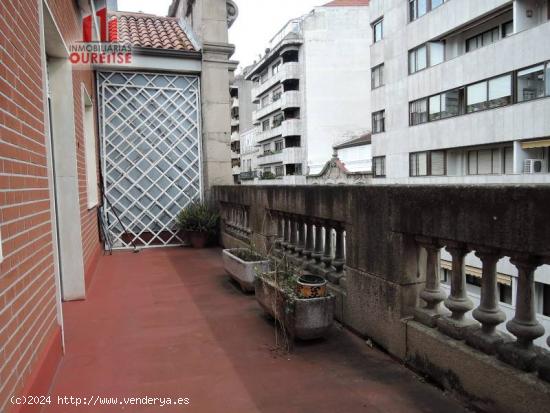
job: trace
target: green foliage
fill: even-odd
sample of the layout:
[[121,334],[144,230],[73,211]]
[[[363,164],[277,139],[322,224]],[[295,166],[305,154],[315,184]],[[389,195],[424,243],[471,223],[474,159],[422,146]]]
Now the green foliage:
[[272,172],[268,171],[262,173],[262,179],[269,180],[274,179],[276,178],[274,174]]
[[210,234],[216,234],[219,228],[220,216],[216,208],[209,203],[201,201],[195,201],[183,209],[178,215],[176,221],[179,229],[183,231],[194,232],[204,232]]

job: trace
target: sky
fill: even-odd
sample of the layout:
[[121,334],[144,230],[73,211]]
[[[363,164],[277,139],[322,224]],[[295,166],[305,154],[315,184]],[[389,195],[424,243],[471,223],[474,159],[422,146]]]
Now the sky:
[[[236,45],[236,52],[231,59],[240,61],[241,67],[252,64],[265,49],[269,41],[288,20],[298,17],[311,11],[313,7],[327,3],[330,0],[234,0],[239,8],[239,15],[237,20],[229,30],[229,41]],[[160,15],[165,15],[172,0],[118,0],[118,8],[122,11],[138,11]]]

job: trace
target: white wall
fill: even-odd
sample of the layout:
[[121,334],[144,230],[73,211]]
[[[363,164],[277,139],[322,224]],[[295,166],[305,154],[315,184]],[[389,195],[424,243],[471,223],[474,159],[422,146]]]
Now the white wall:
[[372,162],[371,145],[362,145],[360,146],[340,149],[337,151],[339,159],[344,163],[347,169],[351,172],[368,172],[372,171]]
[[[550,99],[547,98],[409,127],[409,102],[421,98],[518,69],[550,59],[550,48],[544,39],[550,39],[550,22],[515,34],[490,45],[460,56],[412,75],[408,75],[408,50],[428,41],[445,35],[459,27],[512,2],[501,0],[450,0],[430,13],[408,24],[407,2],[398,0],[372,0],[370,22],[384,14],[384,39],[370,47],[372,66],[385,63],[385,86],[372,91],[372,112],[384,109],[386,113],[386,132],[373,135],[373,156],[386,156],[386,179],[375,179],[372,183],[448,183],[450,178],[409,178],[409,152],[462,147],[493,143],[512,142],[522,139],[550,136]],[[457,177],[452,180],[476,183],[509,180],[505,177]],[[550,182],[550,177],[518,176],[513,178],[514,182]]]
[[332,146],[348,137],[357,136],[369,131],[371,127],[370,106],[370,68],[369,45],[371,37],[368,7],[317,7],[306,19],[304,25],[304,58],[305,80],[301,86],[305,92],[304,96],[305,110],[302,117],[305,124],[302,141],[307,150],[307,161],[310,174],[319,173],[332,154]]

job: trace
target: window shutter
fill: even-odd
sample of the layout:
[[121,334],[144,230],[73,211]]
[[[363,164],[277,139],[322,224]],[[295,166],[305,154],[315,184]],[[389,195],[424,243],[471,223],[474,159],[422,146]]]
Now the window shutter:
[[432,152],[431,155],[431,175],[438,176],[439,176],[445,175],[445,152],[443,151],[438,151],[436,152]]
[[492,171],[492,151],[490,150],[479,150],[478,153],[478,174],[490,174]]
[[505,174],[513,174],[513,147],[506,147],[504,151],[505,157]]

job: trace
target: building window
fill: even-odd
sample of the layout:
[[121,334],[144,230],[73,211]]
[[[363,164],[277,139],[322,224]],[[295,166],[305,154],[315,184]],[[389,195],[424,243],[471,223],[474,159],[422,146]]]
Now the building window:
[[265,71],[260,75],[260,79],[259,83],[262,84],[266,82],[268,78],[268,72],[267,70]]
[[269,95],[265,96],[261,99],[261,107],[263,108],[269,105],[270,103]]
[[468,113],[476,112],[481,110],[503,106],[507,105],[511,103],[512,92],[511,75],[506,75],[500,77],[474,84],[467,87],[467,105],[466,109]]
[[371,89],[375,89],[384,85],[384,64],[381,64],[371,69]]
[[411,74],[432,66],[434,66],[443,62],[445,58],[445,42],[430,42],[409,51],[409,73]]
[[511,21],[504,23],[502,26],[502,38],[505,38],[513,34],[514,33],[513,26],[513,21]]
[[263,144],[262,149],[263,149],[263,153],[264,155],[273,153],[272,152],[271,149],[271,143],[266,143],[268,144]]
[[383,39],[383,17],[372,24],[373,30],[373,38],[375,44]]
[[445,151],[427,151],[423,152],[411,153],[409,165],[411,177],[420,176],[442,176],[446,175],[446,155]]
[[267,119],[262,122],[262,131],[264,131],[264,132],[269,130],[270,128],[270,121],[271,120]]
[[517,101],[520,102],[526,101],[545,96],[545,69],[544,65],[539,65],[519,71],[517,72]]
[[378,133],[385,132],[385,111],[383,110],[379,111],[372,114],[372,127],[373,131],[372,132],[373,134]]
[[429,121],[437,120],[455,116],[462,114],[462,110],[464,99],[464,89],[462,88],[451,91],[442,93],[429,98]]
[[427,99],[425,98],[410,103],[410,117],[409,122],[411,126],[412,126],[424,123],[428,121]]
[[284,167],[281,165],[277,166],[275,166],[275,176],[279,177],[284,176]]
[[275,115],[273,119],[273,128],[279,127],[282,123],[284,119],[284,115],[282,113],[278,113],[280,114]]
[[420,17],[421,17],[430,11],[438,7],[443,4],[445,0],[409,0],[409,20],[413,21]]
[[411,74],[424,69],[427,67],[427,48],[425,44],[413,50],[409,51],[409,73]]
[[93,104],[88,94],[87,94],[83,88],[84,105],[83,110],[83,129],[84,135],[85,157],[87,192],[87,202],[88,210],[98,205],[99,199],[97,165],[97,154],[95,129]]
[[272,95],[272,101],[274,102],[279,101],[282,95],[282,89],[280,88],[274,91]]
[[502,154],[502,148],[494,148],[492,149],[488,149],[472,150],[468,152],[468,175],[478,175],[501,174],[503,169]]
[[284,141],[280,140],[282,141],[279,141],[275,142],[275,151],[278,152],[282,151],[284,146]]
[[279,73],[281,63],[279,62],[278,62],[272,66],[272,75],[274,75],[278,73]]
[[[546,92],[546,96],[550,96],[550,62],[546,64],[545,75],[545,80],[546,88],[545,86]],[[549,7],[549,14],[550,12],[550,5]]]
[[477,35],[470,38],[466,40],[466,52],[470,52],[493,43],[499,40],[499,27],[496,27]]
[[386,157],[384,156],[380,156],[376,157],[373,157],[373,176],[376,177],[385,177],[386,175],[386,170],[385,163]]

